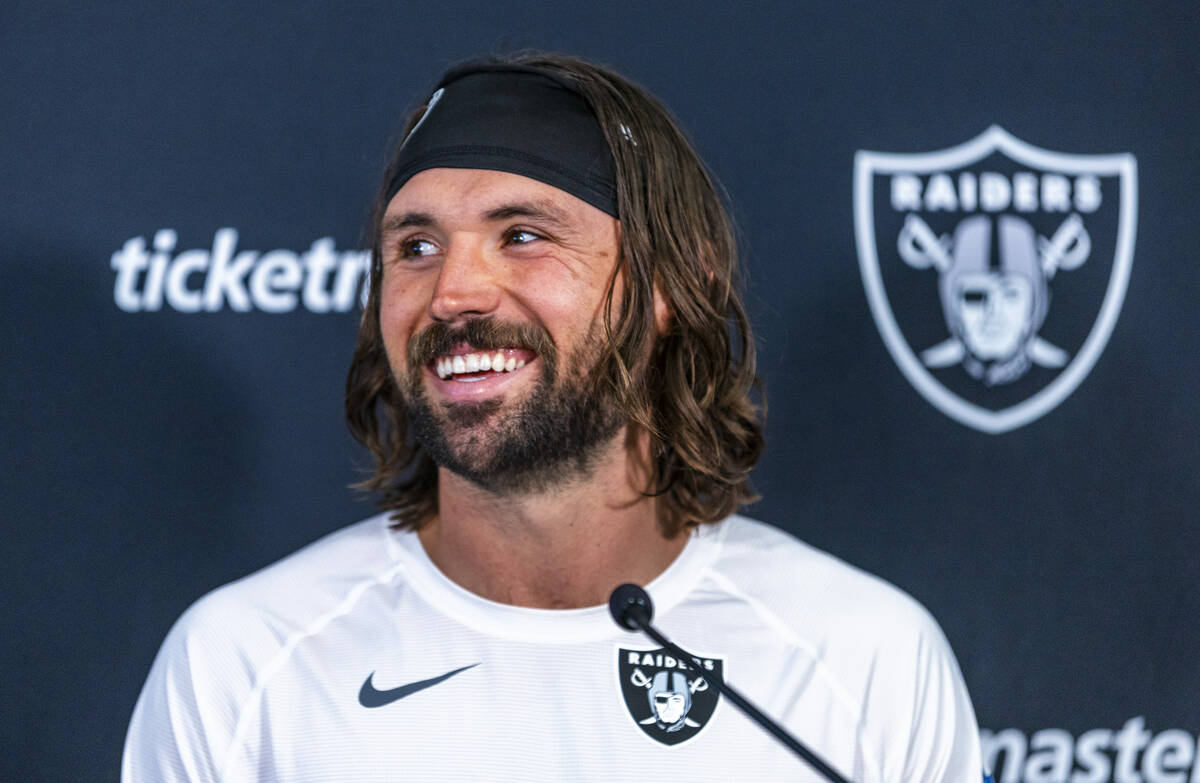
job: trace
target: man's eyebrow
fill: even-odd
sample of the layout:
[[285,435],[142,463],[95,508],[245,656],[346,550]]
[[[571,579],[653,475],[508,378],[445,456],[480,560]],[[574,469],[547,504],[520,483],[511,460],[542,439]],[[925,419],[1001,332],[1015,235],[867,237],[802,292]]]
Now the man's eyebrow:
[[[532,218],[564,229],[572,223],[567,212],[549,200],[518,201],[502,205],[487,211],[482,216],[484,220],[490,222],[506,220],[516,217]],[[418,227],[426,228],[436,226],[438,221],[431,213],[413,211],[386,216],[381,224],[381,231],[384,235],[401,232],[409,228]]]
[[567,212],[551,202],[543,200],[535,200],[506,204],[488,211],[484,215],[484,219],[488,221],[506,220],[516,217],[527,217],[550,223],[562,227],[570,226],[571,221]]
[[436,221],[431,214],[419,212],[408,212],[386,217],[381,224],[381,230],[382,234],[396,233],[412,227],[429,227],[435,225]]

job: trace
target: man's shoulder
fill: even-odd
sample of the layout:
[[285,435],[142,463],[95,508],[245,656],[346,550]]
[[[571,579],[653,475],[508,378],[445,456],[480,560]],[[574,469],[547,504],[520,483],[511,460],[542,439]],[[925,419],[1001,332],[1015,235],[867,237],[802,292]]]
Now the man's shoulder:
[[777,527],[746,517],[734,516],[728,520],[720,555],[713,567],[715,577],[782,624],[818,647],[867,644],[874,647],[916,642],[931,635],[940,637],[941,632],[931,615],[919,602],[893,584],[798,539]]
[[252,657],[267,656],[284,646],[292,635],[304,633],[353,599],[355,592],[375,582],[387,579],[397,565],[389,546],[387,516],[378,515],[347,526],[325,536],[259,571],[211,591],[191,605],[179,619],[168,637],[168,645],[172,642],[186,646],[236,647],[241,654],[251,653]]
[[729,603],[739,601],[756,613],[773,642],[789,645],[813,662],[813,683],[821,683],[853,719],[882,779],[928,780],[941,779],[979,780],[978,728],[954,655],[937,622],[919,602],[894,585],[768,525],[738,516],[727,521],[719,554],[709,571]]

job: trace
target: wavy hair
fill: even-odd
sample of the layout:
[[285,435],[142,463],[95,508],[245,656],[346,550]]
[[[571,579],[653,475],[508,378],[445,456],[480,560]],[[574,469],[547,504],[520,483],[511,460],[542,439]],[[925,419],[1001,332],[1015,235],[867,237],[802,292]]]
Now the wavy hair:
[[[658,524],[664,536],[673,537],[684,529],[722,519],[756,498],[747,477],[763,449],[762,424],[765,402],[755,371],[755,343],[740,295],[740,268],[732,225],[709,172],[668,111],[647,92],[606,67],[566,55],[525,52],[496,59],[553,70],[571,78],[596,115],[615,160],[621,244],[619,259],[607,286],[604,326],[605,343],[591,379],[616,400],[631,424],[648,433],[653,460],[646,495],[658,498]],[[410,435],[404,401],[391,373],[380,329],[381,253],[380,226],[386,206],[386,187],[397,165],[393,156],[374,206],[370,235],[372,255],[370,289],[346,383],[345,406],[349,431],[374,456],[375,472],[356,487],[380,494],[379,507],[390,512],[397,528],[417,530],[437,513],[437,467]],[[657,329],[653,305],[656,287],[669,306],[670,319],[664,334]],[[405,136],[425,110],[428,98],[408,119]]]

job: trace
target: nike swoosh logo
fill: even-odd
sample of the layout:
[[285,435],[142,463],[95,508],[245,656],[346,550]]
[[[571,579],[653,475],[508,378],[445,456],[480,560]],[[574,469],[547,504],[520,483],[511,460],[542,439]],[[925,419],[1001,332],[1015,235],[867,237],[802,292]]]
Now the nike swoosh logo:
[[414,682],[387,690],[377,690],[373,685],[373,671],[364,682],[359,693],[359,702],[363,707],[372,708],[381,707],[425,689],[438,684],[479,664],[472,664],[451,671],[439,676]]

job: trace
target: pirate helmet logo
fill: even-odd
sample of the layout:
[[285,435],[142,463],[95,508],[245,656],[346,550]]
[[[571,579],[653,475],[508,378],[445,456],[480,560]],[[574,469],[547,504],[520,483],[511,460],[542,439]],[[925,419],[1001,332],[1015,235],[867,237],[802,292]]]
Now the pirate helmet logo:
[[[1136,167],[1131,155],[1083,156],[1054,153],[1032,147],[994,126],[976,139],[953,149],[924,154],[887,154],[859,151],[855,169],[855,215],[860,265],[871,309],[888,349],[906,377],[927,400],[954,419],[987,433],[1001,433],[1031,422],[1060,404],[1085,378],[1105,346],[1121,306],[1131,266],[1136,213]],[[896,243],[876,243],[891,233]]]
[[942,367],[961,362],[970,375],[988,385],[1013,382],[1025,374],[1033,363],[1045,367],[1063,367],[1068,354],[1037,335],[1049,308],[1048,283],[1059,269],[1074,269],[1083,264],[1090,252],[1090,240],[1079,214],[1073,214],[1063,221],[1051,240],[1037,235],[1027,220],[1011,215],[967,217],[957,224],[952,237],[936,237],[920,217],[911,213],[906,219],[898,240],[899,256],[912,268],[936,267],[939,275],[939,298],[951,337],[919,355],[926,367]]
[[674,746],[692,739],[710,722],[718,702],[720,692],[708,680],[723,676],[723,660],[714,658],[701,658],[699,667],[695,662],[682,662],[664,650],[633,650],[618,647],[618,677],[626,709],[634,722],[646,736],[665,745]]
[[686,725],[698,726],[695,721],[690,721],[687,714],[691,706],[691,695],[686,676],[680,672],[658,671],[649,685],[647,696],[653,714],[643,721],[647,723],[653,722],[657,727],[668,732],[678,731]]

